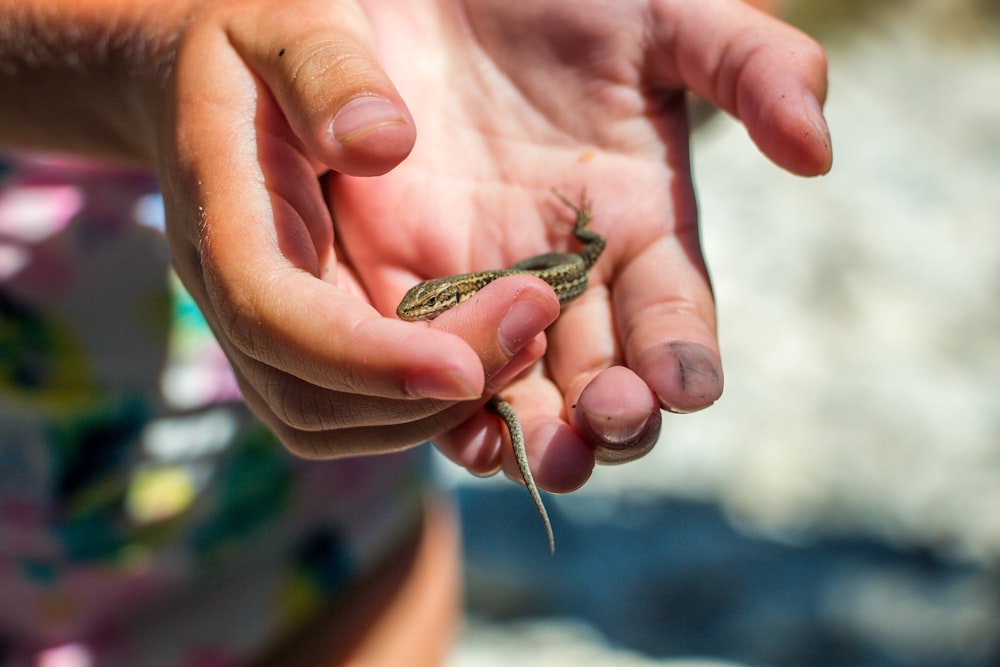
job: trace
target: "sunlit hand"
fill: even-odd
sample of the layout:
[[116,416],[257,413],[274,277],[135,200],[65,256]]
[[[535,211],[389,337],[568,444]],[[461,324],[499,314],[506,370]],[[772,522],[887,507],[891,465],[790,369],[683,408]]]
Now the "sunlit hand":
[[[312,457],[388,451],[432,437],[449,457],[475,472],[517,471],[501,440],[500,420],[478,407],[498,390],[520,413],[537,482],[550,490],[567,491],[586,481],[595,459],[628,460],[648,451],[659,435],[659,408],[685,412],[711,405],[723,390],[711,293],[701,254],[688,158],[684,91],[689,89],[742,119],[755,143],[778,164],[803,176],[825,172],[831,163],[829,139],[820,109],[825,92],[825,61],[814,41],[734,0],[690,2],[364,2],[364,17],[349,3],[296,0],[271,13],[263,0],[233,16],[221,10],[185,36],[175,72],[180,101],[162,166],[178,266],[228,352],[249,402],[293,450]],[[583,186],[594,203],[594,229],[608,238],[607,250],[591,272],[591,288],[542,334],[560,311],[551,289],[532,277],[507,277],[430,323],[402,323],[391,316],[405,289],[430,276],[501,267],[550,249],[574,251],[570,212],[549,193],[552,187],[575,199]]]

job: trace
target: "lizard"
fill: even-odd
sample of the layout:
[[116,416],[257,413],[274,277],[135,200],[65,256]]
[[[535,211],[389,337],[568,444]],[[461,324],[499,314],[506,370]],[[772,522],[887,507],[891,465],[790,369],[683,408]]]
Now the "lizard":
[[[486,285],[499,278],[512,275],[533,275],[543,280],[553,288],[562,305],[584,294],[588,284],[588,272],[606,247],[605,238],[589,228],[592,222],[591,202],[586,198],[586,190],[582,191],[578,206],[553,189],[553,194],[576,214],[573,235],[584,246],[578,254],[559,252],[544,253],[513,264],[509,268],[451,275],[421,282],[410,289],[402,299],[396,311],[399,318],[409,321],[429,320],[470,298]],[[497,414],[506,424],[519,470],[546,530],[550,554],[554,554],[555,546],[554,536],[549,517],[528,464],[520,421],[512,406],[497,394],[487,402],[487,407]]]

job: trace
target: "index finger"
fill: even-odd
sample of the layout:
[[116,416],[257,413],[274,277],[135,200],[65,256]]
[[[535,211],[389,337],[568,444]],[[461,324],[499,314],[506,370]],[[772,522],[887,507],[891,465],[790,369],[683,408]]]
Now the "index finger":
[[740,119],[759,148],[778,165],[798,175],[826,174],[832,163],[831,137],[821,110],[827,91],[826,57],[816,41],[792,27],[741,2],[718,0],[683,3],[661,0],[654,3],[651,25],[650,83],[652,87],[687,88]]

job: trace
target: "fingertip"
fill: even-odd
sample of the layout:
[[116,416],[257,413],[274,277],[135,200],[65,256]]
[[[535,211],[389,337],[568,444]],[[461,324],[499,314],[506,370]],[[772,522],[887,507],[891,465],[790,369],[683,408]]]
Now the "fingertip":
[[553,493],[569,493],[580,488],[591,478],[595,465],[593,450],[566,424],[560,424],[543,457],[539,475],[543,487]]
[[783,99],[775,103],[773,108],[762,108],[757,114],[744,118],[748,132],[761,151],[777,165],[795,175],[807,177],[823,175],[831,169],[833,160],[831,135],[825,120],[814,97],[809,96],[801,105],[790,105]]
[[693,412],[710,406],[721,396],[723,388],[723,377],[720,360],[717,354],[701,344],[685,341],[671,341],[663,345],[648,350],[635,367],[637,372],[653,390],[666,410],[677,413]]
[[355,176],[373,176],[385,173],[405,159],[412,149],[416,139],[415,127],[409,111],[399,98],[389,99],[385,97],[365,94],[350,100],[335,113],[324,138],[330,150],[324,161],[337,171]]
[[[577,490],[587,482],[592,475],[595,464],[593,452],[586,442],[567,424],[561,421],[543,420],[533,423],[526,420],[523,425],[529,463],[538,487],[554,493],[567,493]],[[503,450],[504,473],[513,480],[524,483],[512,449],[508,443]]]
[[815,95],[807,94],[804,103],[803,117],[810,127],[805,128],[806,134],[803,141],[808,148],[809,158],[801,164],[799,170],[792,169],[793,173],[805,176],[816,176],[828,173],[832,167],[833,158],[832,141],[831,133],[822,108],[822,102]]
[[827,87],[827,62],[822,47],[808,36],[797,34],[796,47],[791,47],[787,62],[777,53],[761,58],[762,62],[748,67],[748,75],[740,84],[738,114],[746,125],[751,136],[764,153],[778,165],[794,174],[802,176],[815,176],[827,173],[832,165],[832,138],[823,110]]
[[520,358],[523,362],[522,351],[535,358],[544,352],[545,342],[537,337],[558,317],[560,311],[559,302],[550,286],[532,276],[517,275],[501,278],[487,285],[472,297],[433,320],[431,327],[459,336],[476,352],[488,377],[492,380],[497,373]]
[[479,409],[459,425],[435,438],[435,443],[439,450],[450,460],[474,475],[483,477],[495,474],[500,469],[500,439],[494,425],[494,416],[484,409]]
[[603,464],[618,464],[638,459],[648,453],[655,445],[659,438],[662,420],[659,400],[650,388],[633,372],[624,366],[614,366],[596,375],[584,389],[577,400],[573,416],[574,428],[592,445],[596,461]]
[[[461,339],[448,333],[388,318],[377,317],[351,330],[352,336],[341,338],[344,344],[379,352],[375,354],[359,351],[358,355],[367,366],[386,370],[393,377],[401,379],[402,397],[454,401],[472,400],[481,397],[485,381],[482,367],[474,351]],[[396,396],[391,387],[362,385],[355,376],[354,390],[367,394]]]
[[330,3],[304,1],[292,4],[287,10],[279,13],[249,12],[230,18],[230,37],[257,74],[261,76],[284,115],[284,120],[291,128],[310,158],[336,171],[357,176],[371,176],[387,172],[405,158],[413,148],[416,135],[412,116],[378,59],[373,35],[364,10],[354,2]]
[[700,96],[739,118],[756,144],[767,157],[783,168],[798,175],[811,176],[827,173],[833,163],[830,133],[821,109],[827,90],[827,59],[823,48],[815,39],[777,19],[742,3],[735,3],[727,12],[718,12],[715,3],[692,3],[685,6],[690,21],[703,29],[665,33],[665,43],[673,45],[674,58],[666,61],[675,63],[684,84]]
[[411,374],[405,381],[405,390],[407,394],[415,398],[423,398],[448,401],[472,400],[479,397],[481,392],[477,389],[477,382],[458,369],[441,368],[443,369],[421,369]]

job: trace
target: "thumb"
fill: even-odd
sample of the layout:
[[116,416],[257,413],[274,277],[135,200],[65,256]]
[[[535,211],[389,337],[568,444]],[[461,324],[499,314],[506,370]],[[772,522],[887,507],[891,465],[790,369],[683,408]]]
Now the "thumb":
[[231,21],[230,38],[254,71],[263,79],[307,153],[314,159],[335,171],[357,176],[370,176],[387,172],[408,155],[415,141],[415,127],[406,106],[374,55],[374,40],[365,14],[353,0],[288,0],[278,3],[260,3],[256,12],[241,13]]

